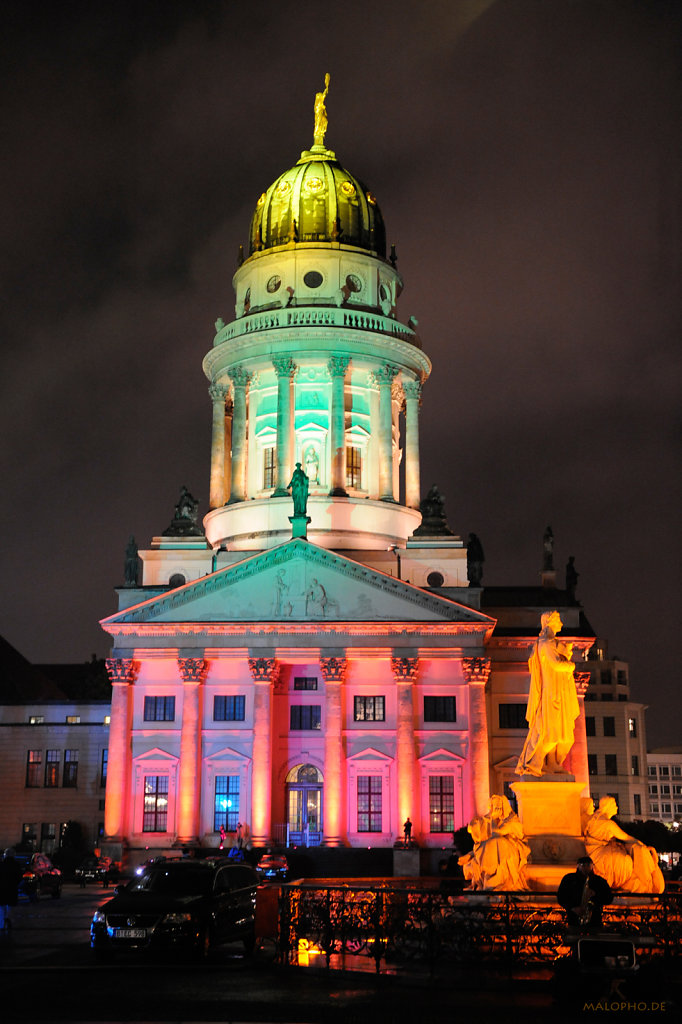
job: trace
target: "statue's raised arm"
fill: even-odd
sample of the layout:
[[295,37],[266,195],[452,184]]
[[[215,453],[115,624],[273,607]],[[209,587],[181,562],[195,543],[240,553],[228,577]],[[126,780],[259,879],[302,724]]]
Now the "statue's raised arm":
[[328,121],[325,103],[326,98],[328,94],[330,81],[330,73],[325,73],[325,87],[323,91],[316,93],[314,107],[314,144],[320,146],[324,146],[324,139],[328,125]]

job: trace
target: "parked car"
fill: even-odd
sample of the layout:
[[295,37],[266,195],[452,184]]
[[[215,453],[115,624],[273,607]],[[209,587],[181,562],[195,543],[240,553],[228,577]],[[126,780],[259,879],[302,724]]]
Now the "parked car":
[[256,866],[257,873],[261,879],[285,881],[288,875],[288,863],[286,857],[281,854],[276,854],[266,853],[261,857]]
[[255,913],[258,876],[254,868],[243,864],[231,864],[221,860],[187,859],[153,864],[127,884],[116,888],[114,897],[96,911],[91,926],[91,946],[99,959],[122,953],[142,954],[149,952],[170,953],[174,951],[192,954],[199,958],[207,957],[212,948],[226,942],[241,940],[248,954],[255,947]]
[[84,859],[74,872],[75,880],[83,885],[89,882],[107,882],[112,864],[111,859],[107,857],[98,857],[94,855],[90,855]]
[[36,901],[40,896],[49,895],[55,899],[61,897],[62,885],[62,875],[60,870],[54,866],[49,858],[43,853],[25,854],[16,853],[16,859],[23,872],[23,877],[19,885],[19,895],[24,895],[31,901]]

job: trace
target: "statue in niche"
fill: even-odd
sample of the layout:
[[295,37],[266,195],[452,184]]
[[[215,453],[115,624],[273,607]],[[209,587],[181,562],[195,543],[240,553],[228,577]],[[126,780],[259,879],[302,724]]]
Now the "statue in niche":
[[575,601],[575,593],[579,575],[575,568],[575,560],[574,556],[570,556],[565,571],[565,587],[568,597],[571,601]]
[[481,542],[475,533],[470,533],[467,545],[467,576],[470,587],[479,587],[481,584],[483,569],[483,563],[485,559]]
[[462,867],[465,878],[469,883],[469,888],[475,890],[503,890],[516,891],[529,889],[525,869],[531,850],[525,841],[522,824],[505,796],[494,795],[490,798],[488,814],[475,817],[467,828],[474,842],[474,848],[472,852],[460,857],[458,862]]
[[124,578],[124,587],[135,587],[138,585],[140,560],[138,554],[138,548],[134,536],[131,535],[128,542],[125,553]]
[[197,524],[199,503],[183,485],[178,503],[176,504],[173,520],[168,528],[164,530],[162,536],[204,536],[203,531]]
[[554,570],[554,556],[553,552],[554,546],[554,538],[551,526],[548,526],[543,537],[543,571],[549,572]]
[[309,478],[302,468],[300,462],[297,462],[288,487],[291,491],[294,505],[294,517],[305,517],[306,515],[308,494],[309,490]]
[[587,853],[592,859],[596,872],[608,882],[612,889],[640,893],[662,893],[664,889],[664,879],[658,864],[657,851],[629,835],[612,819],[617,813],[617,802],[611,795],[600,799],[598,810],[590,816],[585,827],[584,840]]
[[316,484],[319,483],[319,459],[315,447],[311,444],[306,449],[304,456],[306,474],[310,483]]
[[325,87],[323,91],[316,93],[314,105],[314,144],[318,146],[324,146],[324,139],[328,125],[328,121],[325,103],[329,88],[330,80],[330,74],[326,72],[324,81]]
[[526,714],[529,730],[516,769],[518,775],[530,774],[537,777],[564,772],[563,764],[573,744],[575,724],[579,714],[579,708],[574,679],[575,666],[571,659],[572,645],[557,641],[556,636],[563,626],[558,611],[544,612],[541,617],[541,631],[529,660],[530,687]]
[[306,616],[311,617],[319,617],[324,618],[327,601],[327,597],[325,589],[316,578],[313,578],[305,596],[306,608]]

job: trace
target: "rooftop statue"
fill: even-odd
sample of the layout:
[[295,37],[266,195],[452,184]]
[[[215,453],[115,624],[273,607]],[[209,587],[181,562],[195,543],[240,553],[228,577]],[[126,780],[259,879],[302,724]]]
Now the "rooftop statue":
[[488,814],[474,818],[467,828],[474,841],[474,851],[459,858],[465,878],[470,882],[469,888],[475,890],[501,890],[516,891],[529,889],[525,874],[525,867],[531,851],[525,840],[521,821],[512,809],[508,798],[494,794],[490,799]]
[[420,510],[422,517],[421,525],[414,531],[414,536],[454,536],[453,531],[448,527],[444,509],[445,502],[436,485],[432,485],[425,498],[420,500]]
[[611,820],[617,812],[617,801],[611,796],[601,797],[598,810],[586,822],[584,838],[586,851],[593,860],[597,873],[603,877],[613,889],[630,892],[649,893],[660,893],[664,891],[664,879],[658,864],[658,856],[655,849],[646,845],[628,834],[615,822]]
[[570,556],[565,571],[565,588],[568,596],[571,600],[575,600],[575,593],[579,575],[575,568],[575,560],[574,556]]
[[483,571],[484,553],[481,542],[475,533],[470,533],[467,545],[467,577],[470,586],[478,588],[481,584]]
[[301,463],[297,462],[290,482],[287,489],[291,489],[294,506],[294,517],[305,517],[307,513],[307,503],[309,488],[309,480],[308,476],[302,468]]
[[518,775],[529,774],[538,777],[549,774],[561,773],[563,764],[574,742],[575,721],[580,714],[574,679],[574,665],[571,659],[572,645],[557,640],[556,635],[563,627],[558,611],[544,612],[541,617],[542,628],[529,660],[530,687],[526,714],[529,730],[516,769]]
[[193,497],[184,485],[181,489],[180,498],[176,505],[173,520],[167,529],[163,531],[162,536],[184,537],[191,536],[204,536],[203,532],[197,521],[199,501]]
[[138,548],[134,536],[131,535],[127,544],[125,554],[124,577],[124,585],[127,587],[134,587],[138,586],[139,568],[140,562],[138,554]]
[[543,537],[543,571],[554,571],[554,538],[551,526],[548,526]]
[[328,125],[328,121],[325,103],[329,88],[330,80],[330,73],[325,73],[325,87],[323,91],[316,93],[314,107],[314,145],[324,147],[324,139]]

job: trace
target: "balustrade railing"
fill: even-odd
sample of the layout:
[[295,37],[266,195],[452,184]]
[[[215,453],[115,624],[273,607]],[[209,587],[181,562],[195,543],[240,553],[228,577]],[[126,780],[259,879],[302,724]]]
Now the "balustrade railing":
[[[446,890],[386,885],[320,885],[295,883],[283,887],[280,898],[280,949],[284,963],[297,964],[300,948],[317,950],[330,967],[350,955],[371,958],[378,972],[382,967],[419,962],[433,967],[438,961],[469,962],[492,960],[525,963],[550,963],[570,954],[570,942],[563,913],[553,894],[529,893],[460,893]],[[603,930],[631,938],[639,956],[682,956],[682,895],[674,892],[660,895],[619,895],[604,911]]]
[[220,344],[238,337],[262,331],[302,326],[332,326],[376,332],[392,336],[412,344],[416,343],[416,335],[412,329],[392,318],[366,312],[328,307],[302,307],[265,311],[246,316],[237,320],[223,328],[216,336],[214,344]]

